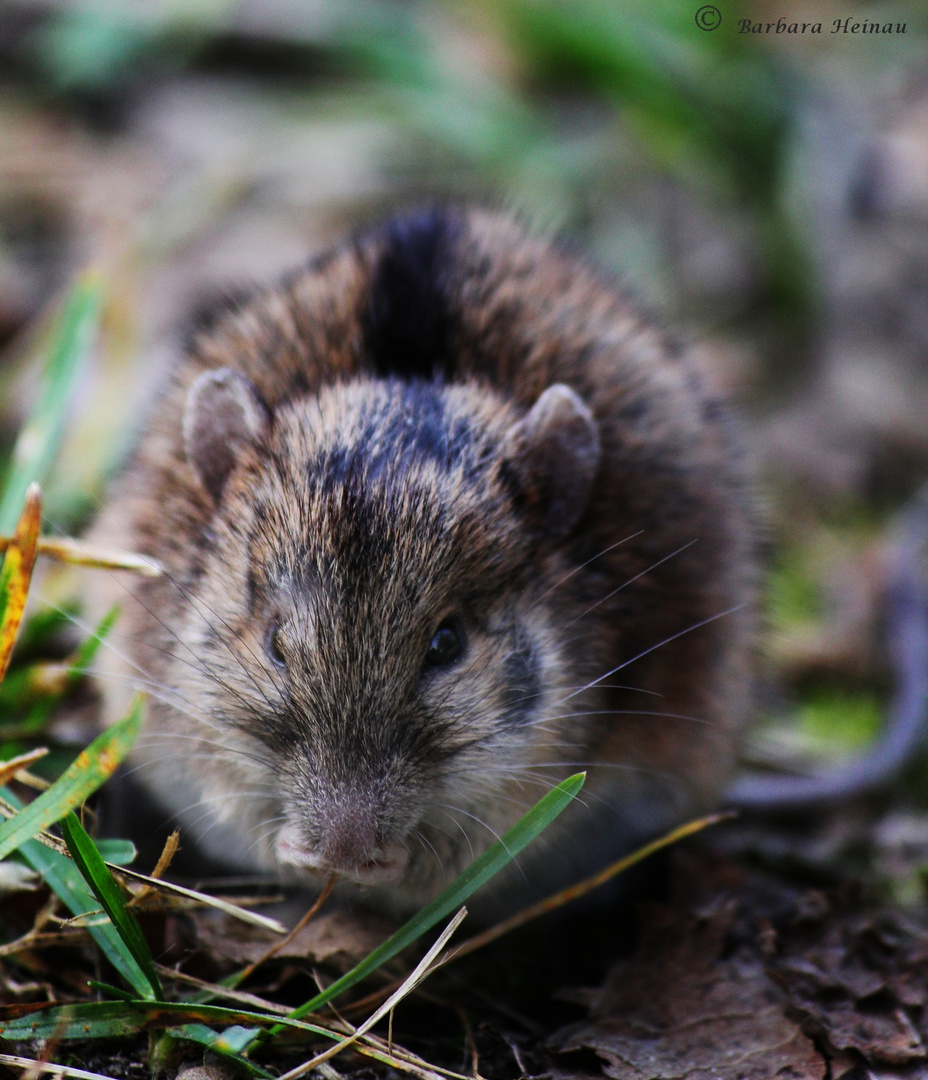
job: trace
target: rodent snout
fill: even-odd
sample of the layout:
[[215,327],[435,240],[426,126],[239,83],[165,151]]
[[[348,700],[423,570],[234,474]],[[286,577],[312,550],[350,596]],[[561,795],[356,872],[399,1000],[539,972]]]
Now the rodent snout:
[[403,844],[382,844],[369,814],[357,807],[336,805],[326,816],[317,839],[310,839],[297,823],[289,822],[280,830],[276,843],[276,854],[279,861],[316,875],[323,875],[333,872],[362,884],[387,884],[400,878],[409,860],[409,852]]

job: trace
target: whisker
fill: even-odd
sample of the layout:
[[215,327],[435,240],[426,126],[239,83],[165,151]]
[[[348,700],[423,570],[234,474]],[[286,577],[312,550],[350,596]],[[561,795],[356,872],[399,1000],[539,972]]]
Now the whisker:
[[[249,680],[258,694],[264,699],[269,708],[273,707],[255,676],[246,664],[242,663],[229,643],[196,605],[201,604],[211,615],[220,620],[232,638],[238,641],[259,667],[266,671],[276,691],[283,696],[280,686],[276,683],[274,673],[266,666],[261,663],[244,641],[229,625],[200,598],[187,589],[162,566],[161,579],[171,584],[203,621],[240,670]],[[204,658],[196,654],[188,643],[171,628],[142,598],[138,593],[129,588],[122,575],[107,569],[106,574],[124,593],[141,606],[156,623],[194,659],[191,663],[172,653],[164,653],[172,659],[189,665],[195,670],[203,673],[231,694],[235,693],[234,689],[218,679]],[[140,641],[136,643],[159,652],[166,652],[148,640]],[[129,659],[123,656],[123,660],[131,664]],[[79,538],[75,543],[80,544]]]
[[[155,616],[154,612],[111,571],[106,572],[114,579],[128,596],[133,599],[161,625],[173,640],[182,645],[194,659],[193,661],[160,647],[148,639],[142,639],[120,632],[123,639],[160,654],[205,676],[237,700],[241,706],[248,707],[250,703],[232,686],[217,676],[206,661],[196,655],[180,637]],[[46,598],[46,602],[55,610],[64,615],[76,626],[89,636],[99,641],[104,648],[147,679],[150,675],[138,662],[116,647],[109,636],[101,637],[94,628],[77,617]],[[186,701],[192,709],[194,703]]]
[[610,677],[631,664],[662,647],[672,641],[747,607],[747,603],[740,603],[697,622],[680,631],[668,636],[659,642],[643,650],[577,690],[563,698],[560,704],[595,686],[599,685],[603,680]]
[[[436,848],[422,831],[418,829],[414,829],[410,835],[415,837],[422,845],[424,850],[425,847],[431,850],[439,867],[440,872],[444,875],[444,864]],[[471,846],[471,852],[473,852],[472,844]]]
[[623,715],[638,716],[649,716],[683,720],[698,724],[711,726],[712,722],[704,718],[670,712],[632,709],[603,709],[581,711],[564,714],[558,714],[550,718],[547,722],[556,721],[563,721],[577,718],[595,716]]
[[583,619],[602,604],[606,602],[633,583],[688,549],[697,542],[699,538],[695,538],[674,551],[656,561],[646,568],[630,578],[588,607],[579,615],[565,624],[565,629],[568,629]]
[[269,708],[273,707],[253,672],[246,665],[242,664],[229,643],[218,632],[216,628],[196,605],[201,604],[223,627],[236,642],[242,646],[257,666],[266,672],[274,688],[281,697],[285,697],[285,692],[277,682],[275,674],[268,665],[262,663],[240,635],[230,627],[226,620],[206,604],[202,597],[196,596],[171,575],[165,572],[165,577],[191,606],[225,648],[231,658],[239,664],[240,668],[248,677],[257,692],[265,701]]
[[628,542],[642,535],[645,530],[639,530],[610,545],[565,574],[538,597],[533,606],[539,604],[557,589],[600,558]]

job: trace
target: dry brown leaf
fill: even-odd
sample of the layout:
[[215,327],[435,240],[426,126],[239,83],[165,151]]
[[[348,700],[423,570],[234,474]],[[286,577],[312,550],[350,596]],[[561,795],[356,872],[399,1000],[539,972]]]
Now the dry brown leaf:
[[781,934],[781,948],[769,972],[787,994],[794,1011],[808,1031],[839,1049],[858,1051],[869,1064],[903,1065],[928,1061],[928,933],[886,912],[880,919],[858,909],[850,890],[844,890],[829,904],[821,905],[812,918],[807,912],[790,933]]
[[604,1074],[617,1080],[748,1080],[789,1077],[793,1080],[819,1080],[827,1073],[824,1059],[798,1025],[786,1016],[783,996],[767,976],[759,957],[739,952],[728,958],[724,954],[725,939],[734,913],[730,905],[704,918],[677,914],[658,908],[648,908],[641,941],[636,957],[614,968],[602,990],[594,996],[593,1018],[556,1035],[550,1042],[560,1052],[591,1050],[600,1058]]
[[[396,927],[382,916],[364,911],[350,912],[338,910],[319,914],[277,953],[277,959],[303,959],[312,963],[325,964],[346,969],[362,959],[391,934]],[[216,918],[204,914],[195,916],[199,942],[213,958],[239,965],[251,964],[263,957],[270,946],[280,940],[256,927],[234,924],[224,917]]]

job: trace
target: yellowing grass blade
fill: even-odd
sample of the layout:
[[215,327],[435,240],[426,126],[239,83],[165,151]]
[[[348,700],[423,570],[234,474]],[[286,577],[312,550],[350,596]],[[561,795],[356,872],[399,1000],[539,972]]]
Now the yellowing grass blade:
[[40,747],[31,751],[0,763],[0,786],[4,786],[19,772],[48,754],[48,748]]
[[0,681],[6,673],[22,620],[34,566],[41,523],[41,498],[38,484],[31,484],[27,491],[24,506],[0,570]]
[[[310,1060],[282,1075],[278,1080],[296,1080],[319,1067],[323,1063],[343,1051],[361,1038],[385,1015],[427,977],[436,959],[467,913],[466,908],[462,907],[444,930],[413,971],[404,981],[400,988],[389,997],[351,1036],[347,1036],[336,1045],[317,1055]],[[218,1043],[216,1049],[220,1049]]]
[[26,841],[62,819],[72,810],[77,807],[111,775],[126,755],[137,737],[142,719],[142,698],[136,698],[128,715],[96,738],[49,788],[15,815],[0,825],[0,859],[4,858]]
[[18,1067],[22,1070],[20,1076],[36,1076],[43,1073],[50,1073],[58,1077],[67,1077],[76,1080],[111,1080],[111,1078],[101,1074],[70,1066],[7,1054],[0,1054],[0,1064]]
[[[163,569],[155,560],[118,549],[85,544],[82,540],[43,537],[38,540],[38,554],[66,563],[103,569],[128,570],[149,577],[161,576]],[[12,537],[0,536],[0,553],[4,552],[12,542]]]
[[[269,930],[274,933],[283,935],[287,933],[287,928],[277,920],[208,894],[178,885],[173,882],[155,878],[117,865],[116,868],[123,878],[142,883],[154,890],[186,898],[204,906],[211,907],[242,921]],[[110,859],[108,863],[112,869],[114,860]]]

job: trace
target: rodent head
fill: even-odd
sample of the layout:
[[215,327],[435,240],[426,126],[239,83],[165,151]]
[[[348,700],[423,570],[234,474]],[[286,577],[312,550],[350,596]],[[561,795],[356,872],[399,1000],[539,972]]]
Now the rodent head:
[[210,740],[225,750],[196,772],[205,804],[249,827],[259,857],[320,875],[330,871],[419,898],[434,891],[493,840],[560,774],[540,767],[566,756],[556,726],[557,700],[578,674],[568,661],[563,635],[545,592],[566,571],[560,543],[582,515],[599,461],[598,430],[584,402],[562,383],[547,389],[525,415],[483,385],[359,378],[327,387],[270,411],[244,376],[221,368],[201,375],[189,390],[184,418],[184,447],[212,521],[183,636],[198,663],[185,656],[174,674],[186,699],[200,704]]

